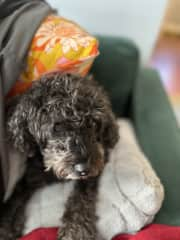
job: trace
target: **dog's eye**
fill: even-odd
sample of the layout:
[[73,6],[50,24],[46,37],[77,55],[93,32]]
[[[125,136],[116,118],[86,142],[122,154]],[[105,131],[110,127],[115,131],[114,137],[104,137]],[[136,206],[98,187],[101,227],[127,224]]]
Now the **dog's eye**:
[[63,128],[62,129],[62,124],[60,123],[55,123],[53,128],[54,132],[58,133],[62,132]]

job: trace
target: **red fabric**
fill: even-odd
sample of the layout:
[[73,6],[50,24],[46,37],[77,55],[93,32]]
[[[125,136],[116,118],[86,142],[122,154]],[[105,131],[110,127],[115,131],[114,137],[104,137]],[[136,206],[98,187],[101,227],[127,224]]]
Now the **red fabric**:
[[[180,240],[180,227],[169,226],[165,225],[157,224],[151,224],[136,234],[132,235],[126,234],[116,236],[118,237],[113,238],[113,240]],[[20,239],[21,240],[56,240],[57,234],[57,228],[40,228],[27,235]]]
[[20,240],[56,240],[57,236],[57,228],[40,228],[38,229],[37,229],[33,231],[27,235],[21,238]]
[[180,227],[176,227],[172,226],[157,224],[151,224],[136,234],[134,235],[130,235],[126,234],[120,235],[113,239],[114,240],[180,240]]

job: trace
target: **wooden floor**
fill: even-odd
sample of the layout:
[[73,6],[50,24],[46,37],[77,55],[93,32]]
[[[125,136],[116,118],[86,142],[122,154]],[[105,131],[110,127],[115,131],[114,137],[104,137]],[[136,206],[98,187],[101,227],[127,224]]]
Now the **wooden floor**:
[[170,35],[165,34],[167,35],[161,35],[158,40],[154,50],[152,56],[150,63],[150,65],[154,67],[160,72],[161,78],[167,91],[174,108],[177,114],[179,119],[180,119],[180,36]]

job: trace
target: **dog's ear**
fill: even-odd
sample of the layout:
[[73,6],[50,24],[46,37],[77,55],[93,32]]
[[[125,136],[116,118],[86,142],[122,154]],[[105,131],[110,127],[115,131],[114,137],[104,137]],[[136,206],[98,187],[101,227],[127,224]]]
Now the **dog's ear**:
[[102,135],[104,145],[106,148],[107,149],[112,149],[115,145],[117,142],[119,138],[119,132],[118,127],[115,116],[110,112],[108,112],[107,116],[104,118],[103,123],[103,137]]
[[34,106],[32,100],[27,96],[20,97],[19,99],[14,99],[19,103],[15,104],[11,104],[13,103],[7,104],[11,106],[7,111],[7,132],[8,140],[12,143],[15,148],[16,149],[22,153],[27,155],[27,157],[30,156],[34,155],[35,147],[35,142],[33,137],[30,133],[28,127],[28,121],[29,117],[33,115],[33,110]]
[[[5,190],[5,194],[4,201],[7,201],[12,194],[16,185],[19,180],[23,175],[26,169],[26,161],[28,157],[32,157],[37,151],[37,145],[34,139],[29,130],[29,123],[33,121],[33,120],[36,115],[36,111],[38,103],[39,103],[38,98],[38,92],[32,89],[33,90],[28,92],[24,95],[15,97],[7,101],[6,108],[6,129],[8,144],[8,162],[9,160],[8,167],[9,167],[8,172],[8,182]],[[35,94],[37,97],[37,99],[34,98]]]

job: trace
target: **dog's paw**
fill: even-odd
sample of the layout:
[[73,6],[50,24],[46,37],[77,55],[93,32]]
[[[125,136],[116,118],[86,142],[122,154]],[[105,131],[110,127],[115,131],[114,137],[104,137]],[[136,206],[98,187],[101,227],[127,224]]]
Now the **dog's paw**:
[[60,230],[59,229],[58,236],[58,240],[73,240],[74,239],[73,236],[74,235],[73,231],[68,230],[70,231],[67,230],[69,229],[64,228]]
[[60,229],[58,233],[58,240],[90,240],[97,240],[95,232],[93,232],[83,226],[78,226],[72,224]]

